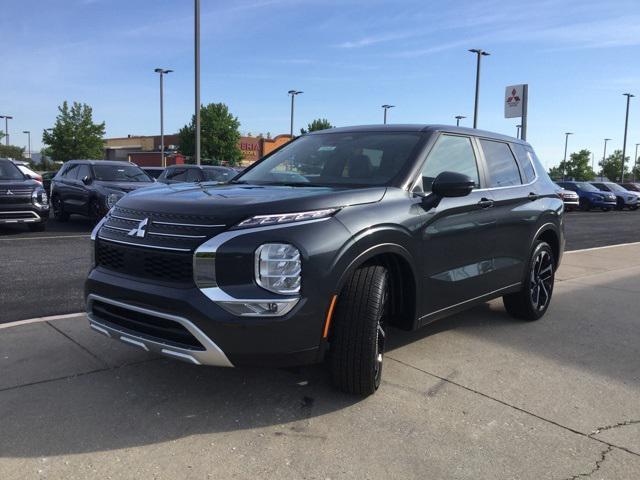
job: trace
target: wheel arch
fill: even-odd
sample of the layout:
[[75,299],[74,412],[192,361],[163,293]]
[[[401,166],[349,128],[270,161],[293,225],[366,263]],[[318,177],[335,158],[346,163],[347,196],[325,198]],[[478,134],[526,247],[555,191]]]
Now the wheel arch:
[[557,267],[560,262],[562,254],[561,239],[561,235],[559,227],[554,223],[550,222],[542,225],[535,234],[533,244],[541,240],[549,244],[553,252],[555,266]]

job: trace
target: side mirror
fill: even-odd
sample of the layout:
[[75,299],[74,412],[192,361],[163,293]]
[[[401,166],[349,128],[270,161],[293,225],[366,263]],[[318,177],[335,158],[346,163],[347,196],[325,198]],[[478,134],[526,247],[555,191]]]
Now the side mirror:
[[91,183],[91,179],[88,175],[82,178],[82,180],[83,184],[88,185]]
[[470,194],[475,185],[474,181],[466,175],[459,173],[446,171],[439,174],[434,180],[432,186],[432,193],[441,198],[448,197],[462,197]]

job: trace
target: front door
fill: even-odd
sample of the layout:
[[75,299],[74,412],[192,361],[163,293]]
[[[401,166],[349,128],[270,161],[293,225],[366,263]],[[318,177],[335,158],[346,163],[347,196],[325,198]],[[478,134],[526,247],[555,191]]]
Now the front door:
[[496,218],[493,207],[494,200],[489,192],[480,190],[484,183],[484,176],[477,160],[477,149],[470,137],[461,135],[441,134],[428,155],[419,181],[425,194],[429,194],[434,178],[444,170],[465,174],[475,181],[477,187],[468,196],[456,198],[442,198],[438,205],[425,213],[425,221],[422,228],[422,252],[423,282],[421,323],[426,323],[452,307],[493,291],[498,283],[494,271],[493,252],[496,230]]

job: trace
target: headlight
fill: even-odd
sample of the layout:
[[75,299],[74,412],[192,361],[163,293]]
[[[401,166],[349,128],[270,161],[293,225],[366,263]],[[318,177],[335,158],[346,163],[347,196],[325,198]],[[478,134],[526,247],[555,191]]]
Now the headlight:
[[281,243],[268,243],[261,246],[255,251],[255,278],[258,285],[265,289],[274,293],[285,295],[299,293],[301,282],[301,266],[300,253],[298,249],[292,245]]
[[35,206],[40,207],[48,206],[48,197],[44,189],[40,188],[38,188],[32,192],[32,202]]
[[331,216],[340,209],[336,208],[326,209],[294,213],[267,215],[256,215],[241,222],[236,226],[243,228],[295,222],[325,218]]
[[106,202],[107,206],[109,209],[113,208],[118,201],[125,195],[121,193],[112,193],[107,196]]

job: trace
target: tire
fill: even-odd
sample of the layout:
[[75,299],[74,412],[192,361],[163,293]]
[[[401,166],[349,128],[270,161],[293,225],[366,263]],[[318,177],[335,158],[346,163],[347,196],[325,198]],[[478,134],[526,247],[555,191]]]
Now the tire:
[[103,209],[100,206],[100,205],[96,199],[90,200],[89,209],[89,216],[92,221],[97,224],[102,218],[104,215]]
[[579,202],[579,206],[580,210],[584,211],[588,211],[591,209],[591,205],[589,200],[585,198],[580,198]]
[[503,302],[506,310],[513,317],[529,321],[539,320],[545,313],[551,301],[555,276],[555,261],[552,249],[545,241],[540,241],[535,244],[528,262],[522,290],[514,293],[503,296]]
[[362,266],[355,271],[339,294],[333,320],[333,329],[331,337],[330,368],[334,386],[343,392],[365,396],[373,394],[380,385],[384,353],[388,292],[388,272],[384,267],[377,265]]
[[624,208],[624,204],[622,200],[618,198],[617,201],[617,203],[615,209],[619,211],[622,211]]
[[28,225],[28,229],[32,232],[41,232],[45,231],[46,227],[46,226],[45,222],[40,222],[36,223],[29,223]]
[[69,220],[69,215],[64,209],[64,205],[60,199],[61,198],[57,195],[52,198],[52,208],[54,217],[57,221],[61,222],[65,222]]

